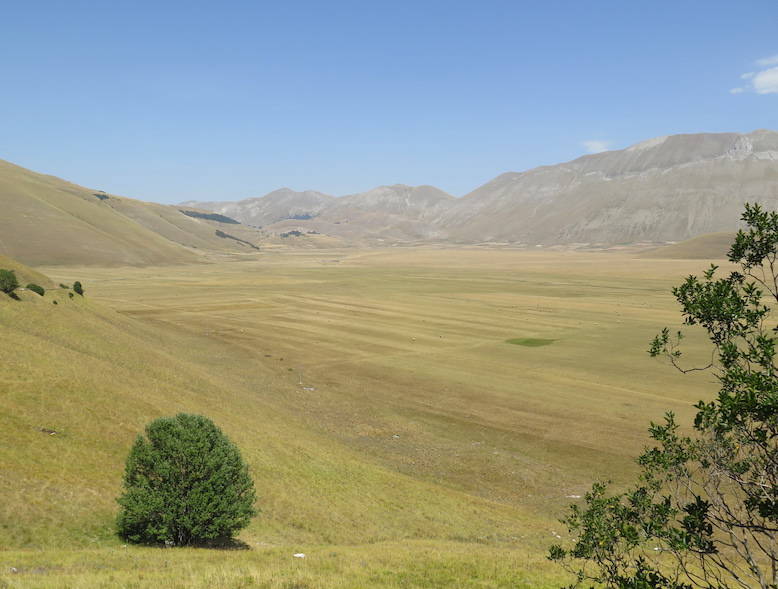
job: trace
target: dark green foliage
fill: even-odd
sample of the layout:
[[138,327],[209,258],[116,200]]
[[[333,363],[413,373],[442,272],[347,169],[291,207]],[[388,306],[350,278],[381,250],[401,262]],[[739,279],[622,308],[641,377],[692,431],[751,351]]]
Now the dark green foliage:
[[62,289],[69,290],[70,288],[70,287],[62,283],[60,283],[59,286]]
[[73,292],[68,292],[68,295],[70,299],[74,298],[74,296]]
[[576,538],[571,548],[552,547],[549,557],[575,574],[578,583],[593,582],[615,588],[708,588],[743,587],[777,588],[778,584],[778,382],[775,355],[776,326],[769,303],[778,303],[778,213],[764,211],[757,205],[747,205],[742,218],[749,228],[738,233],[728,257],[739,269],[717,278],[718,267],[712,266],[699,277],[691,276],[673,290],[686,326],[701,326],[712,346],[711,362],[702,367],[684,367],[680,345],[684,333],[666,328],[652,340],[648,353],[653,357],[664,357],[680,371],[710,370],[720,385],[716,400],[699,401],[691,435],[682,435],[673,413],[667,413],[663,424],[651,424],[649,431],[653,444],[637,459],[642,472],[636,485],[624,493],[608,496],[604,484],[596,484],[586,496],[584,507],[573,506],[564,521]]
[[259,250],[260,248],[249,242],[236,237],[226,233],[220,230],[216,230],[215,233],[216,236],[224,239],[229,239],[252,248],[252,249]]
[[179,209],[180,212],[189,217],[215,221],[227,224],[240,224],[240,222],[227,216],[216,213],[204,213],[196,211],[181,209]]
[[79,281],[75,281],[73,285],[73,291],[77,294],[82,296],[84,295],[84,291],[82,285]]
[[19,286],[18,280],[13,270],[0,269],[0,291],[11,296]]
[[41,296],[45,296],[45,289],[37,284],[31,283],[25,287],[29,290],[36,293]]
[[132,543],[187,545],[222,544],[229,541],[235,533],[246,526],[255,514],[253,506],[255,495],[254,486],[238,449],[210,419],[196,415],[180,414],[174,417],[157,419],[146,427],[146,437],[138,437],[127,459],[124,481],[124,493],[118,500],[121,510],[117,521],[119,536]]

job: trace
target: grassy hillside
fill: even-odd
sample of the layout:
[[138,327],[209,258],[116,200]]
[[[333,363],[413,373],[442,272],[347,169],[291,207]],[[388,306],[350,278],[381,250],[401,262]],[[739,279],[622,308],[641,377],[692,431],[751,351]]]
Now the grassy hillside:
[[706,259],[715,260],[726,259],[728,251],[735,237],[735,233],[729,232],[721,232],[702,235],[682,242],[668,245],[643,253],[641,257],[652,258],[677,259]]
[[21,286],[24,286],[29,283],[34,283],[47,288],[55,286],[52,280],[45,275],[30,268],[7,256],[0,255],[0,269],[5,269],[14,271]]
[[75,185],[54,177],[39,174],[0,160],[0,199],[3,205],[3,213],[0,217],[0,253],[30,264],[93,264],[109,266],[187,263],[201,261],[203,251],[247,253],[255,250],[234,240],[219,237],[216,232],[222,229],[230,233],[239,232],[244,240],[257,241],[260,234],[251,228],[207,221],[186,216],[175,208],[106,194]]
[[[631,458],[645,443],[646,422],[670,408],[683,415],[710,388],[703,375],[685,379],[645,356],[646,343],[659,326],[673,323],[676,316],[668,289],[679,277],[696,270],[699,262],[631,259],[623,254],[392,250],[269,253],[254,261],[167,268],[52,267],[45,270],[57,282],[81,279],[88,297],[51,299],[0,300],[0,387],[2,447],[11,449],[0,457],[0,560],[27,573],[3,578],[13,586],[57,587],[64,574],[75,587],[134,585],[301,587],[511,587],[552,583],[559,573],[542,558],[546,546],[562,529],[556,520],[574,495],[581,495],[596,476],[624,481],[632,471]],[[240,446],[256,480],[261,514],[241,536],[253,550],[216,556],[207,551],[161,551],[121,548],[112,530],[124,459],[134,438],[151,419],[181,411],[209,415]],[[290,558],[298,550],[309,555],[303,562]]]

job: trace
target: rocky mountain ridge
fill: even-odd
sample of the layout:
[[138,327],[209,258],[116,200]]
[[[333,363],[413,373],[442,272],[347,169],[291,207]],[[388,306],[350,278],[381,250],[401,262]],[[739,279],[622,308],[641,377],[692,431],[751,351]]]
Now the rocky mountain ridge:
[[[433,187],[386,186],[346,197],[321,199],[311,206],[305,193],[286,192],[286,217],[281,214],[261,216],[262,224],[269,232],[294,231],[327,233],[351,241],[451,241],[460,243],[503,242],[534,245],[571,244],[605,244],[679,241],[705,233],[735,230],[743,202],[751,201],[778,208],[778,131],[760,130],[749,133],[702,133],[656,137],[623,149],[588,155],[561,164],[543,166],[525,172],[506,172],[459,199]],[[264,197],[231,203],[192,203],[250,224],[259,218],[253,213],[261,202],[273,203],[275,192]],[[289,214],[296,210],[304,211],[306,218]]]

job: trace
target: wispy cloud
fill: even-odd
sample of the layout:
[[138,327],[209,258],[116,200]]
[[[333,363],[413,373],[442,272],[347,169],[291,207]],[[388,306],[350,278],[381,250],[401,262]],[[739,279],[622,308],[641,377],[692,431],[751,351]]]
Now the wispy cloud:
[[739,77],[747,82],[744,86],[732,88],[729,92],[732,94],[741,94],[747,92],[751,92],[762,95],[769,94],[778,94],[778,55],[761,58],[756,60],[755,64],[763,69],[753,72],[746,72]]
[[587,140],[582,142],[582,146],[585,148],[588,153],[592,154],[601,152],[606,151],[610,148],[611,141],[599,140]]
[[752,85],[756,94],[778,94],[778,67],[774,67],[757,73],[752,80]]
[[773,66],[774,65],[778,65],[778,55],[774,55],[772,56],[759,59],[755,62],[758,66],[765,67]]

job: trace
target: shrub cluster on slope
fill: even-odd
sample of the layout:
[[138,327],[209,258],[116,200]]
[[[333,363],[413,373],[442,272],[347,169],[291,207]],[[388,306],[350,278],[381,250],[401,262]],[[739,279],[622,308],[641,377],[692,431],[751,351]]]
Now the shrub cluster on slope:
[[183,209],[179,209],[181,213],[190,217],[214,221],[229,224],[240,224],[240,222],[227,216],[216,213],[203,213],[201,212]]

